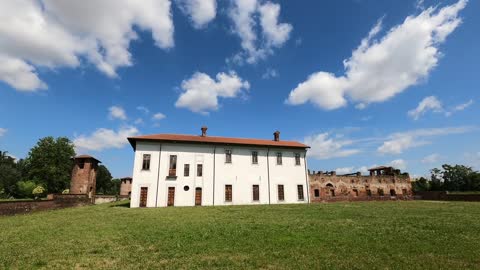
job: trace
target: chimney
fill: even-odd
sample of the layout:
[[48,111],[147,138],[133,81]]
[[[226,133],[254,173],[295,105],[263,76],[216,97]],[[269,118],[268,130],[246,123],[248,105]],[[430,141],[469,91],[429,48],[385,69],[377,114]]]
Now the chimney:
[[202,135],[200,136],[205,137],[206,137],[207,133],[207,129],[209,129],[205,126],[203,126],[201,127]]
[[280,141],[280,133],[278,130],[273,133],[274,137],[274,141]]

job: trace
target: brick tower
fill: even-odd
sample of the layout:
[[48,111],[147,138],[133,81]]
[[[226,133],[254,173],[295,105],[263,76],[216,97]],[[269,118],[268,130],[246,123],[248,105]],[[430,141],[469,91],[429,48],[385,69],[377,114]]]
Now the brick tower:
[[131,195],[131,191],[132,177],[123,177],[125,178],[121,178],[120,192],[120,196],[129,196]]
[[74,166],[72,172],[70,190],[70,194],[88,194],[89,198],[93,201],[95,193],[96,187],[96,177],[98,165],[100,161],[93,157],[88,155],[81,155],[74,157]]

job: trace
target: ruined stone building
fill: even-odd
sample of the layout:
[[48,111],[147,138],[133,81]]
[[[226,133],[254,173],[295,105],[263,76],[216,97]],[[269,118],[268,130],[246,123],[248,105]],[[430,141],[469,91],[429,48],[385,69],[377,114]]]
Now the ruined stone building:
[[334,172],[309,172],[309,178],[310,196],[311,202],[346,201],[403,199],[411,199],[412,193],[410,179],[408,173],[402,173],[392,167],[381,166],[369,169],[369,176],[364,176],[359,172],[351,174],[342,175],[338,175]]
[[73,158],[74,162],[74,166],[72,172],[70,187],[70,194],[87,194],[89,198],[94,199],[96,188],[96,177],[98,166],[100,161],[93,157],[88,155],[80,155]]
[[120,196],[129,196],[131,195],[132,177],[125,177],[120,179],[121,180],[120,189]]

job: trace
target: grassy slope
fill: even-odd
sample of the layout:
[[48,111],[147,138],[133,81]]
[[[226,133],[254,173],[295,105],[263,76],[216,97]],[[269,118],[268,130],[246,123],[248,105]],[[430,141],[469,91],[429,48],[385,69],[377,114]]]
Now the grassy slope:
[[185,269],[218,267],[243,269],[250,268],[277,269],[281,268],[368,269],[453,269],[480,268],[480,203],[448,202],[379,202],[296,205],[138,209],[107,205],[94,206],[45,212],[22,216],[0,217],[0,268],[78,268],[112,268],[135,269],[181,268]]

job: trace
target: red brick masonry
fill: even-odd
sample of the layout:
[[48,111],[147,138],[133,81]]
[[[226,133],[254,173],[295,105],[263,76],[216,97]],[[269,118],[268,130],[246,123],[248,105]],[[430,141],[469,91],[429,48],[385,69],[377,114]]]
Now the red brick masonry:
[[52,199],[37,201],[33,200],[29,201],[12,201],[0,202],[0,215],[9,215],[24,214],[39,211],[57,209],[87,205],[91,204],[91,201],[86,194],[57,194],[48,197]]

